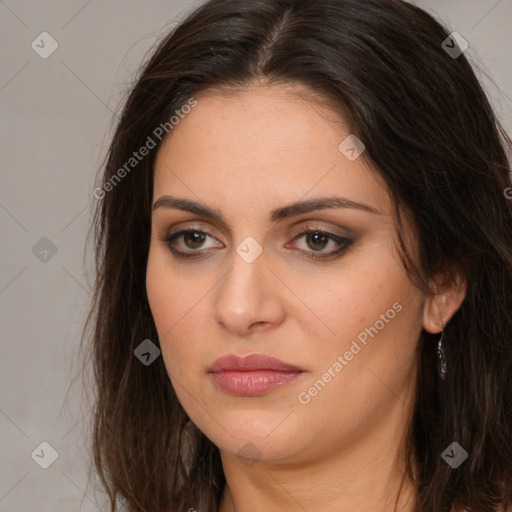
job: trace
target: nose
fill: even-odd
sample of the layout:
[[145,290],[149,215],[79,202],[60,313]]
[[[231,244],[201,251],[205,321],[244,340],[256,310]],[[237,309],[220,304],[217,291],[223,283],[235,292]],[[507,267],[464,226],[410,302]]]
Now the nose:
[[227,274],[217,289],[217,295],[215,299],[213,316],[214,320],[224,328],[235,334],[242,336],[258,331],[266,330],[279,325],[284,321],[286,311],[281,293],[284,287],[268,267],[268,260],[263,252],[257,259],[250,263],[246,262],[233,250],[231,270]]

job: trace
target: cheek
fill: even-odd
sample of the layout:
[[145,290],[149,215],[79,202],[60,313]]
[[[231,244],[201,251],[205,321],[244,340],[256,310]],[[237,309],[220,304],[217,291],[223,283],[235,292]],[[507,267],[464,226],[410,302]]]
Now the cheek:
[[[316,296],[316,309],[322,312],[323,323],[330,328],[327,336],[315,338],[316,370],[309,383],[313,384],[320,379],[318,396],[314,401],[319,408],[328,407],[329,403],[342,403],[345,407],[359,409],[364,402],[370,410],[386,403],[390,393],[389,389],[399,390],[410,381],[414,365],[416,347],[422,324],[423,294],[408,279],[402,266],[391,257],[383,255],[380,261],[371,266],[364,272],[355,271],[346,276],[338,275],[336,287],[331,287],[325,295],[331,300],[321,300],[320,295]],[[328,382],[324,390],[322,382]]]
[[208,300],[207,295],[212,286],[207,279],[185,272],[181,272],[174,268],[167,257],[158,249],[150,250],[146,275],[146,287],[150,307],[159,337],[163,358],[169,375],[178,378],[192,374],[187,369],[193,368],[197,371],[199,357],[206,361],[205,347],[199,343],[197,332],[209,332],[207,326],[203,325],[208,319]]
[[[347,345],[360,333],[376,325],[380,335],[386,333],[395,337],[401,331],[407,331],[403,337],[407,338],[407,332],[411,327],[415,331],[420,324],[423,304],[421,292],[408,279],[402,263],[391,247],[375,244],[364,248],[342,262],[335,272],[307,278],[293,278],[294,290],[299,297],[303,297],[307,307],[301,306],[296,308],[292,314],[302,317],[303,327],[313,332],[314,327],[315,348],[324,347],[329,352],[340,349]],[[412,340],[416,333],[411,333]]]
[[368,272],[339,275],[336,287],[328,288],[323,297],[319,294],[310,297],[327,328],[318,331],[326,334],[313,336],[309,352],[314,370],[307,380],[300,387],[299,408],[297,412],[301,419],[301,427],[313,431],[321,431],[326,440],[323,446],[327,452],[333,439],[343,442],[351,442],[396,407],[400,408],[402,401],[407,402],[406,396],[414,390],[415,353],[421,329],[422,294],[407,278],[401,266],[382,259],[380,265],[373,265]]
[[[313,374],[301,388],[303,402],[310,401],[304,412],[306,421],[315,423],[325,421],[325,415],[331,415],[341,420],[346,410],[360,411],[362,420],[394,398],[393,392],[399,392],[410,385],[415,364],[415,353],[422,323],[423,295],[409,280],[401,263],[392,252],[379,251],[379,257],[359,258],[329,280],[325,279],[323,289],[309,287],[308,303],[322,321],[318,321],[309,314],[309,328],[311,343],[309,350],[314,366]],[[332,404],[338,404],[341,409],[332,410]],[[314,323],[316,330],[311,329]]]

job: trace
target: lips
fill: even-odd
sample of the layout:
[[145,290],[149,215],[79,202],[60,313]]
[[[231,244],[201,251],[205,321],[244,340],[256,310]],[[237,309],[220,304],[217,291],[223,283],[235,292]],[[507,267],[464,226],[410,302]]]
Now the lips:
[[291,365],[272,357],[261,354],[252,354],[246,356],[226,355],[216,360],[210,368],[209,372],[230,371],[238,371],[270,370],[279,371],[296,371],[303,372],[301,368]]
[[272,357],[261,354],[253,354],[242,357],[234,355],[226,355],[216,360],[210,368],[209,372],[218,388],[226,393],[237,396],[257,396],[265,394],[292,382],[304,373],[303,369],[289,364]]

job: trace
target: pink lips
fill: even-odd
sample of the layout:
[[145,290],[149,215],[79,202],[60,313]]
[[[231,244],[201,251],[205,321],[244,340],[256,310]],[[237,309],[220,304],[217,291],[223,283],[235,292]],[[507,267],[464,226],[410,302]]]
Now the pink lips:
[[215,360],[209,371],[218,387],[227,393],[235,395],[248,397],[262,395],[293,381],[302,374],[303,370],[295,366],[290,365],[272,357],[261,354],[254,354],[243,357],[232,355],[227,355]]

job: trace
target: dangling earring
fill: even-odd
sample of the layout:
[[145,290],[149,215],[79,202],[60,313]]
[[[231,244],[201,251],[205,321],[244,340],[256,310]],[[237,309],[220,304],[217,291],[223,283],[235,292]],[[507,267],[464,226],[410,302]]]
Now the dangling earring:
[[440,324],[441,328],[443,329],[442,334],[438,342],[438,346],[437,350],[438,356],[438,372],[440,379],[444,381],[446,378],[447,368],[446,357],[443,344],[444,338],[444,325]]

